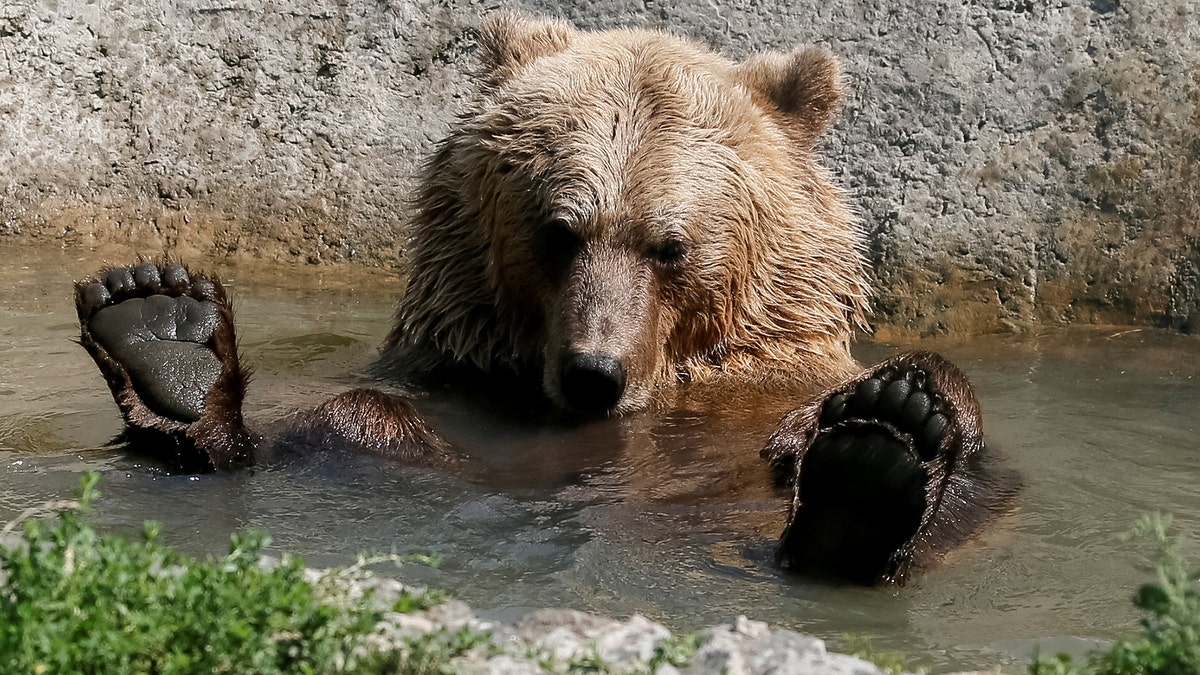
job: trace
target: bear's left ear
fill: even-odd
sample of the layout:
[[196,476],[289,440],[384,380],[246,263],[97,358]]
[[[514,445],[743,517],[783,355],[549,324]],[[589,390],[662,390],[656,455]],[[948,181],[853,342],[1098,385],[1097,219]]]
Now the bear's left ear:
[[480,58],[484,77],[490,86],[500,85],[521,69],[540,58],[560,52],[566,49],[575,30],[561,19],[537,18],[517,11],[500,11],[489,15],[480,28],[478,42]]
[[841,70],[835,58],[826,50],[815,47],[807,47],[788,53],[771,53],[755,55],[738,65],[737,72],[742,83],[752,91],[763,97],[768,105],[781,113],[789,133],[807,147],[811,147],[817,138],[831,123],[841,96]]

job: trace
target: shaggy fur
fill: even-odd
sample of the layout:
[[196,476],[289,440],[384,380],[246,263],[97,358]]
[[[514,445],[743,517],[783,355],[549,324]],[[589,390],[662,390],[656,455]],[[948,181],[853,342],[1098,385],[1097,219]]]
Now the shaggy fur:
[[312,411],[300,414],[291,426],[285,444],[321,448],[337,448],[411,464],[441,464],[457,459],[449,445],[428,427],[408,399],[372,389],[359,388],[345,392],[325,402]]
[[384,350],[384,363],[395,372],[410,375],[462,366],[487,373],[538,373],[549,398],[563,404],[558,372],[563,353],[600,352],[618,357],[629,377],[615,414],[645,407],[658,389],[679,382],[720,378],[788,380],[819,388],[858,371],[848,351],[853,331],[863,325],[867,304],[862,237],[841,193],[813,157],[812,143],[831,121],[840,93],[838,69],[832,57],[817,49],[757,56],[739,64],[722,58],[696,43],[649,30],[579,32],[562,22],[502,13],[491,18],[481,32],[482,87],[478,100],[436,152],[424,171],[411,235],[409,280]]

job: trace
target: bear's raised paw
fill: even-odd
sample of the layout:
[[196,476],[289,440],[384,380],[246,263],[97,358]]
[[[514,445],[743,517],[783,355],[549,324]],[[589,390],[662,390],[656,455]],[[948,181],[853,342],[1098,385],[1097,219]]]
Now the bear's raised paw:
[[128,425],[126,434],[166,437],[175,451],[164,456],[184,470],[224,469],[252,463],[253,442],[242,421],[241,406],[248,373],[239,364],[231,307],[224,289],[218,281],[178,263],[144,261],[132,266],[111,267],[76,283],[76,305],[81,327],[81,342],[100,369]]
[[993,507],[999,493],[980,466],[984,449],[978,405],[967,379],[956,367],[933,353],[917,352],[898,356],[844,383],[788,414],[763,450],[780,481],[793,486],[792,510],[778,549],[779,562],[785,567],[822,573],[864,583],[903,583],[911,567],[966,539]]

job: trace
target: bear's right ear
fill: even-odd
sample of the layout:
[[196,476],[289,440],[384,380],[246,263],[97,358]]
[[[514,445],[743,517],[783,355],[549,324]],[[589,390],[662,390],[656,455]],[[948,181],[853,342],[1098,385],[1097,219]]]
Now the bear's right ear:
[[489,15],[480,28],[478,43],[483,74],[489,85],[496,86],[506,81],[522,68],[540,58],[560,52],[566,49],[575,30],[562,20],[539,18],[515,11],[501,11]]
[[840,68],[835,58],[826,50],[815,47],[807,47],[788,53],[770,53],[755,55],[738,65],[737,70],[741,82],[753,92],[764,98],[767,105],[781,113],[788,132],[807,148],[812,146],[817,138],[831,123],[841,96],[842,89]]

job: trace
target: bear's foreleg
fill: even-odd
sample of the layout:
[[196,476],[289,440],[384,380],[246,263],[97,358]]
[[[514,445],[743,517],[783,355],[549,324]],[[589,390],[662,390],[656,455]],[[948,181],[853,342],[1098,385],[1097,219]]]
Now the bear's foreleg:
[[312,410],[301,414],[289,424],[280,445],[292,452],[310,449],[335,449],[356,454],[372,455],[407,464],[443,464],[460,460],[449,444],[432,431],[407,398],[373,389],[359,388],[339,394]]
[[187,472],[231,469],[253,464],[260,445],[269,455],[330,450],[375,455],[409,464],[456,460],[448,445],[429,429],[407,398],[371,389],[354,389],[279,424],[274,442],[262,442],[246,429],[241,411],[248,375],[239,358],[230,301],[224,288],[216,278],[178,263],[144,261],[131,266],[106,268],[95,276],[76,283],[76,304],[81,326],[81,342],[100,369],[127,424],[126,436],[139,448]]
[[231,305],[224,289],[217,280],[178,263],[144,261],[132,266],[106,268],[95,276],[75,283],[75,300],[81,328],[81,342],[100,369],[127,424],[126,435],[141,447],[152,448],[155,455],[185,470],[229,469],[253,463],[254,439],[244,426],[241,410],[248,374],[239,361]]
[[792,509],[778,548],[778,561],[785,567],[828,574],[864,583],[903,583],[912,568],[963,542],[1011,497],[999,474],[987,466],[978,404],[968,380],[957,367],[932,352],[912,352],[895,357],[831,389],[785,416],[762,452],[780,482],[793,486]]

